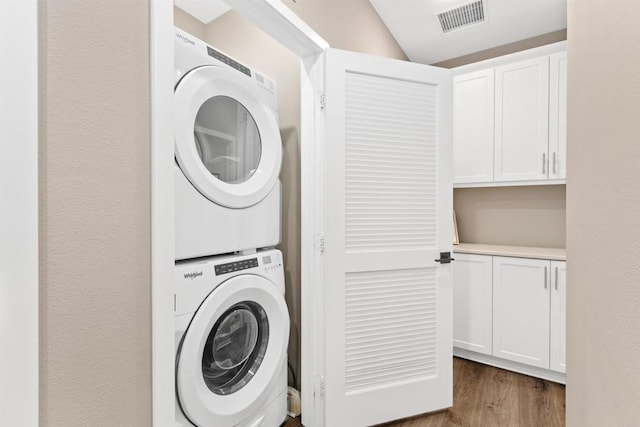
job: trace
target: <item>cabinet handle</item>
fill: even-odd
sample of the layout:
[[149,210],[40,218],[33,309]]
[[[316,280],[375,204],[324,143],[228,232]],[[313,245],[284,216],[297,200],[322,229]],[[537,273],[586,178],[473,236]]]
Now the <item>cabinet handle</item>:
[[557,153],[553,152],[552,164],[553,170],[553,174],[556,174],[556,154]]
[[544,268],[544,288],[547,289],[548,287],[548,270],[546,266]]
[[543,153],[542,156],[542,174],[545,175],[546,175],[546,153]]
[[555,290],[558,290],[558,267],[555,267]]

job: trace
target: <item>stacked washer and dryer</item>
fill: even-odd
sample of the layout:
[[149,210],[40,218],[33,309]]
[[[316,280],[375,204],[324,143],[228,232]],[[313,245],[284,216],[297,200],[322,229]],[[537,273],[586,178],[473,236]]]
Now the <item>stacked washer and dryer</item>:
[[289,336],[289,316],[284,296],[283,254],[272,248],[280,242],[280,183],[278,179],[281,163],[282,149],[278,123],[276,90],[274,82],[189,34],[176,29],[175,46],[175,243],[176,427],[276,427],[285,421],[287,400],[287,347]]

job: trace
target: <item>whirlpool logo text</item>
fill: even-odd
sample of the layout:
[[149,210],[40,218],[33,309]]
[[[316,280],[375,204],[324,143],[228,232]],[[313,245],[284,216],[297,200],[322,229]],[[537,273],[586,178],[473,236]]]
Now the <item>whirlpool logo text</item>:
[[185,273],[184,276],[185,279],[195,279],[195,278],[203,275],[203,273],[204,272],[201,271],[197,272]]
[[183,41],[192,45],[195,45],[195,42],[187,37],[179,33],[177,33],[176,36]]

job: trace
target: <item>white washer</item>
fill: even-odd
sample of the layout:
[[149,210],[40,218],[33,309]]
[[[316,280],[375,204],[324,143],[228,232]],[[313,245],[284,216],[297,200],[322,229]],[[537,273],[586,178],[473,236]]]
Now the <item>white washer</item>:
[[275,246],[280,242],[280,226],[281,198],[279,176],[282,158],[282,146],[278,123],[276,88],[274,82],[185,32],[175,29],[175,102],[174,107],[175,129],[175,225],[176,259],[180,260]]
[[289,316],[284,297],[285,293],[282,254],[277,250],[266,250],[251,255],[211,257],[177,263],[175,269],[176,411],[176,425],[182,427],[277,427],[285,421],[287,401],[287,347],[289,335]]

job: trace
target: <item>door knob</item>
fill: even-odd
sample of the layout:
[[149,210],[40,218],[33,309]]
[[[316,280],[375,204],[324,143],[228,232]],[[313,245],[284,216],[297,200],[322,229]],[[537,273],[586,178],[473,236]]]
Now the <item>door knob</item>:
[[451,257],[451,253],[449,252],[441,252],[440,254],[440,258],[438,259],[433,260],[435,261],[443,264],[452,263],[450,262],[456,260],[452,258]]

